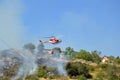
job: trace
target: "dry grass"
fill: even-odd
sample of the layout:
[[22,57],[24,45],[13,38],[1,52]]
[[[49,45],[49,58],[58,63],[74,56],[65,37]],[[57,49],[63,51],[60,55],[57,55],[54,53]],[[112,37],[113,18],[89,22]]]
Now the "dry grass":
[[71,79],[68,77],[61,77],[56,79],[52,79],[46,78],[48,79],[43,78],[39,78],[39,80],[78,80],[76,79]]

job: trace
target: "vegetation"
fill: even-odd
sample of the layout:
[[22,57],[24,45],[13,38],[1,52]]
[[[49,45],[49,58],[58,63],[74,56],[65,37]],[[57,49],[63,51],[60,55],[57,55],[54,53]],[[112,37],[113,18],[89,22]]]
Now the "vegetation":
[[76,58],[81,59],[83,59],[87,61],[93,61],[92,54],[91,56],[90,52],[88,52],[85,50],[81,50],[76,54]]
[[53,50],[57,50],[60,54],[62,52],[61,48],[57,47],[53,48]]
[[91,74],[90,76],[89,71],[86,65],[80,62],[78,62],[72,63],[70,62],[66,64],[66,66],[67,74],[72,78],[73,77],[77,77],[82,75],[87,78],[91,78]]
[[39,77],[38,76],[34,74],[35,75],[30,75],[26,77],[26,80],[39,80]]
[[[56,68],[52,68],[44,65],[39,65],[39,67],[37,73],[32,75],[28,75],[26,78],[26,80],[41,80],[38,78],[46,78],[51,80],[52,79],[58,79],[65,80],[69,80],[69,78],[80,80],[88,80],[86,79],[95,80],[120,80],[120,59],[118,55],[117,57],[111,56],[106,56],[109,58],[109,62],[102,63],[101,60],[102,62],[102,57],[99,55],[102,53],[96,50],[90,52],[82,49],[80,51],[76,52],[73,48],[69,47],[66,48],[65,51],[62,51],[61,48],[57,47],[55,48],[52,49],[55,50],[56,50],[60,52],[64,52],[64,56],[67,56],[68,61],[65,65],[65,69],[68,75],[66,76],[59,75],[57,70]],[[14,76],[18,68],[18,65],[16,68],[12,68],[8,71],[5,72],[4,75],[5,73],[3,80],[10,80],[10,76]],[[24,45],[24,48],[30,50],[32,52],[34,52],[35,47],[36,48],[32,43],[27,43],[29,44]],[[39,45],[38,48],[38,52],[43,51],[40,49],[44,49],[44,47],[43,45]],[[18,80],[22,80],[20,77]],[[40,48],[41,47],[43,48]]]
[[117,57],[116,58],[116,63],[119,64],[120,64],[120,60],[119,56]]
[[88,79],[84,76],[82,75],[77,79],[80,80],[86,80]]
[[75,53],[76,52],[72,49],[74,48],[68,47],[67,47],[64,52],[65,55],[69,55],[69,58],[73,58],[73,57]]
[[6,69],[3,71],[4,76],[2,77],[0,77],[0,80],[2,79],[3,80],[10,80],[11,76],[15,76],[16,73],[18,69],[18,65],[13,66],[12,68]]

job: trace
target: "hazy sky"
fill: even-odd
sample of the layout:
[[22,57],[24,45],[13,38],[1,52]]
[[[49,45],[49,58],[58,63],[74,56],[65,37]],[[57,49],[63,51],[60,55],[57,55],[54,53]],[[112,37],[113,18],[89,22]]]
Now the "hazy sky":
[[21,48],[22,44],[21,46],[22,41],[23,35],[22,36],[24,29],[23,29],[24,27],[23,22],[21,16],[23,10],[22,7],[22,2],[21,4],[20,0],[0,0],[0,50],[6,48]]
[[[18,19],[17,23],[19,22],[21,27],[19,28],[23,29],[24,33],[23,37],[22,38],[24,42],[22,43],[31,42],[38,43],[38,39],[42,39],[46,40],[46,39],[42,37],[46,36],[57,35],[62,35],[62,37],[61,37],[63,41],[61,44],[53,46],[54,45],[45,45],[51,47],[55,47],[57,46],[62,48],[63,49],[66,47],[70,46],[76,50],[79,51],[80,49],[84,49],[89,51],[96,50],[101,51],[103,55],[111,55],[120,56],[120,4],[120,0],[18,0],[17,3],[19,3],[20,8],[18,5],[15,5],[17,9],[13,10],[16,12],[16,11],[20,11],[20,12],[15,14],[20,14],[22,15],[17,15],[19,19]],[[10,14],[8,13],[11,12],[11,9],[10,8],[6,14]],[[12,2],[16,2],[16,0],[11,0],[12,5]],[[5,0],[9,2],[10,2],[9,0]]]

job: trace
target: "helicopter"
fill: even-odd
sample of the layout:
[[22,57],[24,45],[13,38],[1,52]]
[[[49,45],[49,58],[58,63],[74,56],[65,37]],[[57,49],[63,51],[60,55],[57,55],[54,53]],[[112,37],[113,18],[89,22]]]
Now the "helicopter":
[[49,38],[49,40],[47,41],[38,40],[40,41],[38,42],[45,43],[57,44],[62,42],[62,40],[55,37],[56,36],[52,36],[50,37],[46,37],[44,38]]
[[[38,41],[41,43],[46,43],[55,44],[53,45],[58,44],[62,42],[62,40],[55,37],[56,36],[52,36],[50,37],[43,37],[45,38],[49,38],[49,39],[45,41],[41,40]],[[47,52],[49,54],[54,54],[54,50],[52,49],[44,49],[44,52]]]

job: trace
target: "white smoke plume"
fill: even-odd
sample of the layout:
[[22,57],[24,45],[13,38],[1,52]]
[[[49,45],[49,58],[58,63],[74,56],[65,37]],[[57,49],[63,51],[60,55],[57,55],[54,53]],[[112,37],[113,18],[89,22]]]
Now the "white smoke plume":
[[[39,53],[42,57],[43,59],[43,57],[48,58],[48,61],[45,63],[43,63],[47,66],[55,68],[58,70],[59,75],[67,76],[67,72],[66,72],[65,68],[64,68],[67,61],[67,58],[63,55],[65,54],[56,50],[53,50],[53,54],[48,54],[48,52],[45,52],[41,49],[44,49],[44,45],[42,44],[41,44],[39,45],[40,49],[39,48],[40,52],[39,50],[40,53]],[[41,47],[40,48],[40,46],[41,46]],[[50,50],[51,50],[51,49],[50,48]]]
[[23,63],[20,67],[17,74],[16,73],[15,77],[11,78],[11,80],[15,80],[19,78],[23,78],[21,79],[25,80],[26,76],[32,74],[36,73],[38,66],[36,62],[37,58],[36,55],[27,50],[23,50],[19,52],[21,53],[20,54],[23,60]]
[[[24,31],[23,27],[24,27],[22,22],[22,18],[23,6],[21,0],[0,0],[0,49],[11,49],[9,48],[17,49],[15,48],[20,49],[22,46],[22,41],[23,35],[22,35]],[[24,80],[25,78],[28,74],[34,73],[37,69],[37,64],[35,62],[37,58],[32,53],[24,51],[20,51],[20,53],[18,50],[17,55],[19,55],[21,58],[22,56],[23,63],[20,67],[16,76],[12,78],[12,80],[16,80],[16,78],[23,77]],[[0,59],[2,63],[0,63],[0,66],[5,66],[4,65],[4,60],[2,59],[3,57],[1,58]],[[11,59],[11,57],[6,54],[4,54],[9,59]],[[14,56],[16,55],[13,51],[14,54],[10,54],[10,55]],[[3,54],[0,54],[1,57]],[[9,54],[10,50],[8,53]],[[0,67],[1,68],[3,67]]]
[[60,75],[67,76],[67,73],[64,67],[67,61],[66,57],[64,56],[60,56],[64,54],[65,53],[61,53],[57,51],[56,50],[51,58],[51,62],[53,60],[54,61],[54,65],[51,65],[51,67],[53,67],[57,68],[58,71]]
[[45,65],[50,67],[55,68],[58,70],[59,75],[62,75],[67,76],[66,70],[64,68],[65,65],[64,65],[66,62],[67,61],[63,54],[65,53],[60,53],[59,51],[55,51],[54,49],[54,54],[48,54],[48,53],[43,51],[44,49],[45,51],[44,46],[43,44],[39,44],[38,49],[40,49],[36,52],[32,53],[31,52],[27,50],[23,50],[19,51],[19,55],[21,56],[23,61],[21,62],[23,63],[20,67],[16,75],[12,78],[11,79],[11,80],[15,80],[19,78],[23,78],[21,79],[25,80],[25,77],[28,75],[36,73],[38,68],[37,60],[40,58],[48,59],[47,60],[47,61],[43,63]]
[[[9,44],[12,48],[20,48],[22,45],[21,44],[23,29],[23,25],[21,21],[23,20],[21,20],[22,10],[22,5],[20,1],[22,0],[0,0],[0,41],[1,39],[0,44],[0,49],[4,49],[8,48],[8,46]],[[6,45],[1,41],[4,40],[8,45]]]

